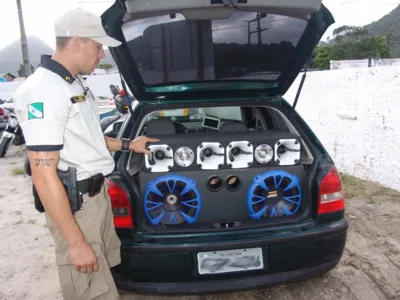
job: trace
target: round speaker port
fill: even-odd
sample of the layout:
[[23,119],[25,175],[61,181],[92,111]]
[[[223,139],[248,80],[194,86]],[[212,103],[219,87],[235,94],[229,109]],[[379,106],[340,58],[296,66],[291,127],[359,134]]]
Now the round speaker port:
[[240,189],[242,183],[240,178],[234,175],[230,175],[232,176],[228,176],[226,180],[226,186],[228,190],[232,191],[236,191]]
[[221,178],[217,176],[211,176],[207,181],[207,187],[210,191],[215,192],[219,191],[222,187],[223,186],[223,182]]

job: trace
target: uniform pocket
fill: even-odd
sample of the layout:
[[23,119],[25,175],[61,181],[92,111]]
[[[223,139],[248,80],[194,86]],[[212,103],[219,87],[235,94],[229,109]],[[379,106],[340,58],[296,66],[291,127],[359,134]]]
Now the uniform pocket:
[[89,273],[91,274],[76,271],[74,266],[69,264],[59,266],[58,268],[61,288],[64,299],[89,300],[93,299],[109,292],[111,288],[110,283],[108,279],[110,271],[107,263],[103,255],[99,255],[98,260],[99,270],[96,272]]

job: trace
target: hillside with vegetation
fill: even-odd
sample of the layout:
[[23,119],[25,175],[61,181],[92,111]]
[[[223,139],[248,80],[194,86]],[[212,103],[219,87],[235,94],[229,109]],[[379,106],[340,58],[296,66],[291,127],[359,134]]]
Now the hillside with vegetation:
[[389,13],[377,21],[363,27],[368,30],[369,36],[384,36],[392,33],[390,41],[390,53],[392,57],[400,58],[400,5]]
[[362,27],[354,26],[342,26],[334,30],[331,38],[326,42],[322,42],[318,45],[313,54],[313,58],[311,66],[313,68],[322,70],[329,69],[330,65],[330,60],[345,60],[375,58],[396,58],[400,57],[400,4],[397,8],[377,21]]

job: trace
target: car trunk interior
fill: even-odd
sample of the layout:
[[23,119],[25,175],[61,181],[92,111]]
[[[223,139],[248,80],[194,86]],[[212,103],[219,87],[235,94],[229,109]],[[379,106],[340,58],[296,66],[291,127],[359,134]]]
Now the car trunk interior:
[[149,112],[136,122],[135,131],[137,135],[145,135],[157,138],[161,141],[149,145],[152,155],[140,155],[132,152],[126,160],[126,170],[131,177],[135,193],[132,204],[138,231],[151,233],[186,232],[199,232],[243,229],[264,226],[273,226],[294,223],[311,217],[312,198],[310,179],[315,171],[314,157],[310,150],[309,142],[301,136],[292,120],[277,107],[269,106],[262,107],[250,106],[215,106],[209,107],[189,107],[160,110]]

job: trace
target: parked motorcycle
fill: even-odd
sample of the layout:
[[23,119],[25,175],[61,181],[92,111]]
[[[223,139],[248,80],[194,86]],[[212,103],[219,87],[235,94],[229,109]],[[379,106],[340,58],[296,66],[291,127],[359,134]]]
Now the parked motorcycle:
[[115,85],[110,85],[110,89],[113,97],[117,112],[116,115],[103,118],[100,123],[105,136],[109,136],[115,139],[123,123],[128,115],[129,106],[134,100],[133,96],[129,95],[129,99],[130,103],[125,103],[128,101],[126,96],[123,90],[118,89]]
[[10,111],[10,115],[8,119],[8,123],[2,134],[0,141],[0,158],[4,157],[8,151],[11,145],[19,146],[24,144],[26,142],[25,141],[21,127],[20,127],[17,119],[12,108],[3,108],[5,109],[9,111]]

